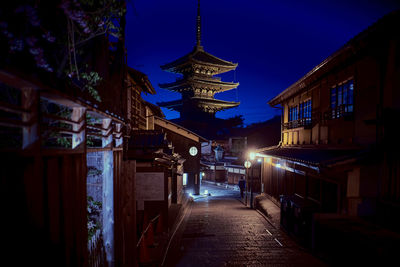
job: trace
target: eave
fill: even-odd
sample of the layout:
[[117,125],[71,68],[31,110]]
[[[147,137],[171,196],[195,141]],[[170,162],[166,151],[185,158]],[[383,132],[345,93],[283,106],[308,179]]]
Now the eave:
[[[395,25],[399,25],[400,10],[396,10],[380,19],[380,20],[357,35],[335,52],[315,67],[300,79],[279,94],[267,102],[271,106],[275,106],[282,103],[303,90],[313,82],[318,80],[324,74],[336,66],[343,60],[347,60],[357,54],[361,49],[365,48],[372,39],[383,41],[380,35],[389,33],[397,39],[398,33],[398,29]],[[390,38],[387,36],[384,38]]]
[[216,107],[220,107],[222,109],[228,108],[232,108],[237,106],[241,103],[240,102],[226,101],[217,99],[213,99],[196,97],[192,97],[191,99],[192,101],[196,101],[199,104]]
[[213,67],[218,69],[218,72],[214,74],[223,73],[237,68],[238,64],[221,59],[206,52],[202,49],[198,49],[196,46],[193,51],[178,59],[170,63],[161,66],[162,70],[171,72],[176,73],[182,73],[182,69],[189,65],[193,65],[196,64],[200,65]]
[[186,90],[189,88],[193,88],[189,90],[194,90],[194,88],[205,88],[208,90],[211,90],[215,92],[221,92],[230,90],[236,88],[239,84],[240,83],[227,82],[223,82],[216,80],[208,80],[192,78],[190,79],[181,79],[171,83],[167,83],[159,84],[161,88],[179,92]]

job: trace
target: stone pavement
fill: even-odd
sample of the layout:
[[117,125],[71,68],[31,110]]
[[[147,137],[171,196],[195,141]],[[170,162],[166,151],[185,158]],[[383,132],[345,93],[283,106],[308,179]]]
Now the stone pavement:
[[284,232],[270,224],[260,213],[243,205],[239,198],[239,192],[225,188],[203,183],[202,192],[207,189],[211,196],[196,196],[174,237],[169,247],[164,266],[326,266],[322,262],[303,249],[288,237]]

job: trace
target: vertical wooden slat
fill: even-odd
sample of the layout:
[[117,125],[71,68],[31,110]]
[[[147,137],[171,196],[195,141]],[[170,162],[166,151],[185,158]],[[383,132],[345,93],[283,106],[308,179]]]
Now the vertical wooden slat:
[[76,193],[76,200],[77,212],[76,217],[75,226],[77,230],[77,258],[79,266],[87,266],[87,259],[88,255],[87,246],[87,203],[86,170],[86,158],[85,154],[78,154],[74,156],[73,167],[75,167],[75,177],[76,185],[75,183]]
[[121,219],[120,197],[121,187],[121,176],[120,169],[121,161],[119,157],[120,153],[114,151],[113,155],[114,165],[114,212],[115,222],[114,226],[115,242],[115,260],[116,266],[122,266],[123,248],[122,243],[123,245],[122,232],[122,227],[120,223]]
[[62,167],[61,171],[60,176],[62,187],[62,207],[63,211],[64,231],[64,248],[65,266],[70,266],[74,265],[75,260],[74,259],[75,257],[73,252],[75,236],[75,231],[73,222],[74,220],[74,211],[77,207],[73,203],[74,196],[73,185],[70,183],[73,179],[71,169],[72,165],[68,156],[69,155],[67,155],[60,157],[61,162],[59,163]]
[[26,196],[26,204],[28,208],[29,215],[32,225],[38,229],[43,230],[44,228],[44,185],[43,164],[43,160],[40,156],[36,155],[33,159],[33,163],[28,165],[24,172],[24,180]]
[[122,161],[122,152],[114,152],[114,167],[117,171],[114,173],[115,189],[114,195],[116,204],[115,220],[116,234],[115,238],[116,246],[116,266],[136,266],[136,213],[135,190],[135,182],[136,162],[132,160],[126,161]]
[[59,169],[58,158],[54,158],[47,159],[47,176],[46,174],[47,179],[46,184],[47,182],[47,198],[48,220],[50,240],[53,244],[60,244],[60,198]]

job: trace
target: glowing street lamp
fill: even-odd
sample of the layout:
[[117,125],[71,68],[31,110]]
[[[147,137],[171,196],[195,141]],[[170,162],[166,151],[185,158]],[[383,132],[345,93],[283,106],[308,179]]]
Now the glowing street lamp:
[[[250,183],[250,208],[253,208],[253,176],[253,172],[252,170],[252,175]],[[249,162],[248,167],[245,166],[248,173],[248,168],[252,167],[251,166],[251,162],[255,160],[257,155],[257,153],[250,151],[248,155],[249,155],[249,157],[250,161],[247,160],[246,162]],[[246,200],[246,206],[247,204],[247,199]],[[246,192],[247,193],[247,189]],[[247,194],[246,195],[247,198]]]
[[245,195],[245,202],[247,208],[247,200],[248,184],[248,170],[251,166],[251,162],[248,160],[247,159],[244,163],[244,167],[246,168],[246,180]]
[[250,152],[249,155],[249,157],[252,162],[253,159],[254,161],[256,157],[256,153],[254,152]]

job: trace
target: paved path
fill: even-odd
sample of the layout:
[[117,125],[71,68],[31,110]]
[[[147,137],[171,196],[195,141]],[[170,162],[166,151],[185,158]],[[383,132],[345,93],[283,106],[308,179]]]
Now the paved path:
[[239,200],[239,192],[210,185],[202,185],[202,193],[206,188],[212,196],[196,197],[171,243],[164,266],[324,266],[324,264],[302,249],[283,232],[273,227],[256,211],[245,207]]

